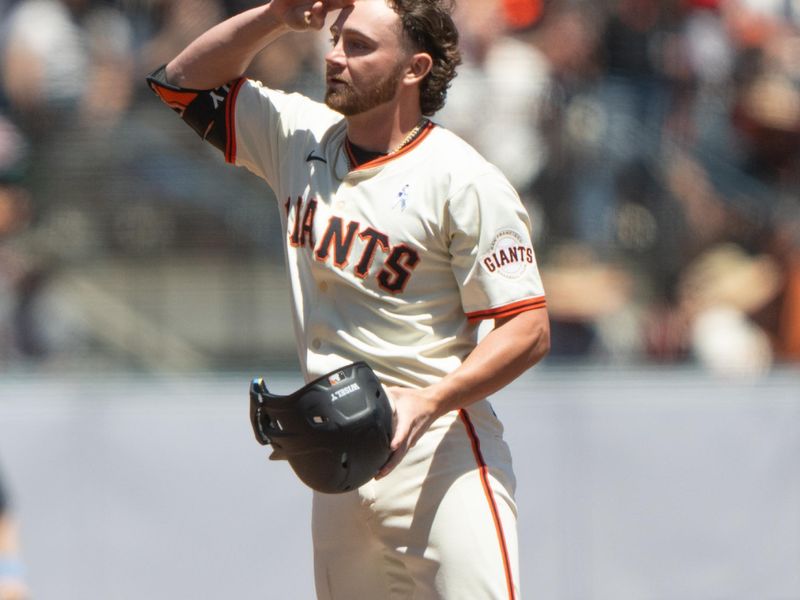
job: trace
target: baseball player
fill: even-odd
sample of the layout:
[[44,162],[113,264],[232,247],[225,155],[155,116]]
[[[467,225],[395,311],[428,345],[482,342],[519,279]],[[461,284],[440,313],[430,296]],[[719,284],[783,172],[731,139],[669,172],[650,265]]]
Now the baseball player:
[[[152,89],[194,129],[223,152],[228,162],[245,167],[270,184],[278,199],[299,355],[307,382],[355,360],[369,361],[394,404],[393,454],[376,478],[354,491],[340,494],[314,493],[312,523],[316,588],[319,599],[519,599],[514,475],[501,424],[486,399],[541,359],[550,347],[544,294],[531,241],[529,217],[507,179],[461,139],[429,119],[443,105],[447,88],[460,61],[451,9],[444,0],[274,0],[235,16],[209,30],[148,79]],[[319,31],[330,14],[331,47],[326,56],[326,95],[324,105],[301,95],[272,90],[242,76],[256,53],[287,31]],[[493,320],[493,327],[479,342],[478,325]]]

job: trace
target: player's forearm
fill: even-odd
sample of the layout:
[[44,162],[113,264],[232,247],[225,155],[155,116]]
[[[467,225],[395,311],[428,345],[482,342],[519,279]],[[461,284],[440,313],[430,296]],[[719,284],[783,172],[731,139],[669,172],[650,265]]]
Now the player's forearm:
[[483,339],[458,369],[430,388],[439,404],[439,414],[465,407],[502,389],[543,358],[550,349],[549,323],[546,308],[521,313],[499,324]]
[[271,42],[290,30],[283,19],[272,10],[273,4],[269,3],[246,11],[228,19],[210,29],[196,39],[166,66],[166,75],[169,83],[176,86],[192,89],[213,89],[241,76],[257,54]]

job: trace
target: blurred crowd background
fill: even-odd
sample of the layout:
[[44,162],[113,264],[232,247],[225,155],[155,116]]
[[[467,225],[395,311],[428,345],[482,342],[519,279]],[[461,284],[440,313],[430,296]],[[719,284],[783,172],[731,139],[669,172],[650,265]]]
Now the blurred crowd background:
[[[507,174],[529,208],[553,326],[552,362],[694,365],[729,374],[756,374],[800,360],[800,0],[461,0],[457,9],[464,61],[437,121],[464,137]],[[143,79],[213,23],[258,3],[241,0],[0,0],[0,372],[48,369],[247,370],[295,360],[276,209],[270,189],[246,171],[225,166],[220,153],[206,145],[150,92]],[[321,98],[327,33],[287,35],[258,57],[248,74],[268,85]]]

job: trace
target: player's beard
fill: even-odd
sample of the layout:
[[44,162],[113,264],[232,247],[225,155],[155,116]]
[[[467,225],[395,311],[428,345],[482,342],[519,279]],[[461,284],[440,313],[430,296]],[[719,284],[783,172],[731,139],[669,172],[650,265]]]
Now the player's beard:
[[345,82],[333,87],[327,87],[325,98],[325,102],[328,107],[348,117],[360,114],[387,102],[395,97],[404,67],[399,63],[383,78],[375,83],[372,87],[364,92],[357,91],[350,83]]

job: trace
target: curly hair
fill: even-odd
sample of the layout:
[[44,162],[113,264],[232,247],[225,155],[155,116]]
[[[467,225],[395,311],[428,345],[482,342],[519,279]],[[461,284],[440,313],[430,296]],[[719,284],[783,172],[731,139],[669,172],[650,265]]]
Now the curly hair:
[[432,69],[422,82],[420,88],[420,104],[423,115],[430,116],[443,107],[445,103],[446,94],[452,80],[456,75],[456,68],[461,62],[461,55],[458,48],[459,34],[452,18],[454,0],[388,0],[388,3],[400,17],[404,34],[415,49],[430,54],[433,60]]

